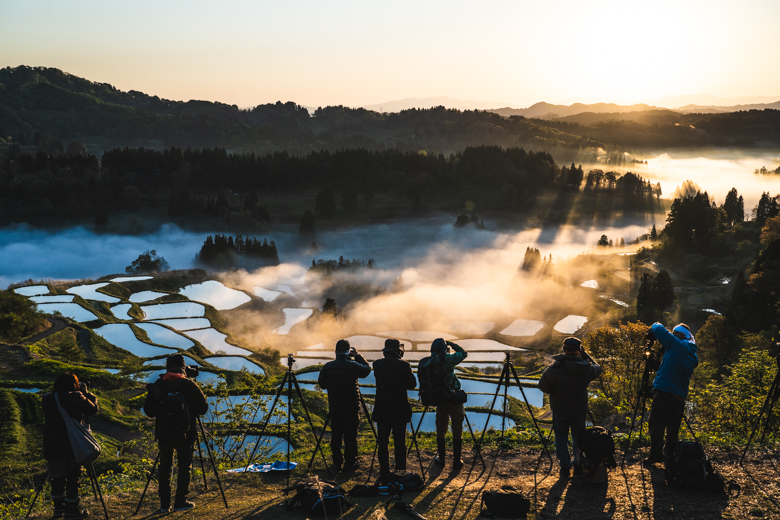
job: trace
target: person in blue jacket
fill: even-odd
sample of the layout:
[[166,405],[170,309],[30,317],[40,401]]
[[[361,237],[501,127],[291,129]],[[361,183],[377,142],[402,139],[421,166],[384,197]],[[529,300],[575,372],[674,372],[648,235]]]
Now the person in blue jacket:
[[[655,392],[650,412],[649,423],[651,450],[649,457],[643,462],[648,465],[663,462],[668,472],[673,469],[675,445],[677,443],[691,376],[698,363],[697,348],[694,336],[688,326],[681,323],[670,332],[661,323],[655,323],[651,328],[653,334],[663,347],[663,358],[653,383]],[[664,434],[666,434],[666,441],[664,444]]]

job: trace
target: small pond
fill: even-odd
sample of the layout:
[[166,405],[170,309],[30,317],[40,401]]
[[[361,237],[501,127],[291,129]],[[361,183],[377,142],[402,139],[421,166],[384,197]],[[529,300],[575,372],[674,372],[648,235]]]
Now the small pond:
[[121,301],[119,298],[114,297],[98,292],[97,289],[107,286],[109,282],[102,282],[104,283],[99,283],[75,286],[68,289],[66,292],[73,294],[78,295],[87,300],[103,301],[109,303],[115,303]]
[[131,295],[128,300],[132,302],[137,303],[152,301],[159,298],[167,295],[167,293],[156,291],[142,291]]
[[156,323],[167,326],[176,330],[183,331],[208,328],[212,326],[210,322],[207,318],[183,318],[179,319],[156,320]]
[[213,280],[209,280],[202,283],[187,286],[180,290],[180,294],[185,296],[191,300],[206,303],[218,310],[226,310],[233,309],[250,301],[251,297],[240,291],[226,287],[221,282]]
[[230,344],[226,342],[227,335],[223,334],[212,328],[206,329],[202,329],[187,331],[187,335],[200,343],[213,354],[223,353],[225,354],[246,356],[253,353],[247,350]]
[[45,285],[31,285],[33,286],[27,286],[21,287],[14,289],[15,293],[25,296],[34,296],[48,294],[50,291],[49,287]]
[[155,320],[171,318],[177,318],[200,317],[204,316],[205,312],[205,307],[201,304],[193,302],[178,302],[172,303],[142,306],[142,309],[146,316],[146,320]]
[[152,357],[173,354],[177,352],[175,349],[166,348],[150,345],[139,340],[135,335],[131,328],[128,324],[107,324],[93,330],[110,343],[139,357]]
[[78,322],[87,322],[99,319],[94,313],[75,303],[52,303],[48,304],[38,304],[38,309],[44,313],[51,314],[55,312],[59,312],[64,316],[72,319]]
[[588,321],[587,317],[575,315],[569,315],[555,324],[554,329],[555,331],[566,334],[573,334],[580,330]]
[[213,357],[204,358],[204,361],[223,369],[235,371],[240,371],[245,367],[250,373],[254,374],[265,375],[263,368],[256,364],[242,357],[236,356],[211,356]]
[[283,312],[285,316],[285,324],[282,326],[274,330],[275,333],[282,335],[288,334],[292,326],[309,318],[312,314],[313,310],[309,308],[305,309],[297,308],[284,308]]
[[500,332],[501,334],[522,337],[533,336],[539,332],[544,326],[544,322],[535,320],[517,319],[505,329]]

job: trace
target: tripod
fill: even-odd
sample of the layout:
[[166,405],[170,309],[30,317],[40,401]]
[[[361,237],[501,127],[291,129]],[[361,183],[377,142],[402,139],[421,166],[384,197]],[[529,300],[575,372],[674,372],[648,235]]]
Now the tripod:
[[[272,405],[266,416],[266,419],[261,429],[257,442],[248,459],[246,467],[247,471],[251,464],[260,445],[260,442],[266,430],[279,399],[286,386],[288,400],[287,407],[287,442],[286,461],[287,465],[286,476],[286,488],[290,488],[290,450],[292,415],[293,386],[303,407],[306,419],[309,425],[311,433],[316,437],[315,430],[299,385],[295,374],[292,368],[295,361],[291,352],[288,356],[288,370],[285,374],[278,388]],[[330,471],[327,461],[321,448],[318,441],[314,454],[319,451],[323,459],[327,471]]]
[[767,393],[767,396],[758,415],[753,424],[749,438],[740,458],[740,465],[742,465],[747,452],[754,437],[756,432],[761,428],[760,424],[762,416],[766,413],[766,417],[759,443],[763,444],[770,423],[772,411],[780,398],[780,353],[777,353],[776,360],[778,366],[778,370],[772,383]]
[[[109,518],[106,506],[102,494],[93,464],[91,462],[85,465],[95,499],[100,499],[106,520],[110,519]],[[41,483],[37,488],[36,493],[28,511],[24,518],[28,518],[31,513],[38,498],[38,497],[42,491],[48,476],[48,470]]]
[[[515,369],[510,359],[510,354],[507,350],[505,353],[505,359],[503,369],[497,385],[496,389],[485,424],[480,438],[479,445],[481,446],[491,418],[497,398],[503,385],[504,390],[503,395],[503,405],[505,412],[507,408],[508,390],[510,384],[510,371],[520,391],[528,411],[543,447],[543,453],[546,453],[552,464],[552,458],[545,442],[545,438],[539,427],[528,400]],[[505,437],[506,417],[505,413],[502,417],[501,439],[503,441]],[[473,460],[472,467],[475,464]]]
[[632,419],[628,433],[626,446],[621,463],[621,467],[624,467],[627,456],[630,446],[631,435],[633,431],[637,415],[641,406],[641,413],[638,434],[640,438],[645,416],[647,399],[653,397],[654,390],[652,385],[649,381],[650,373],[658,369],[660,362],[655,353],[650,347],[652,346],[652,340],[650,345],[646,345],[645,351],[643,354],[643,358],[645,365],[639,391],[638,390],[637,400],[633,410]]
[[[199,433],[196,441],[203,475],[205,489],[208,490],[208,486],[206,478],[206,472],[199,440],[201,436],[206,447],[210,462],[216,479],[226,508],[229,508],[224,491],[222,487],[214,457],[202,423],[200,417],[196,417]],[[137,515],[139,511],[149,485],[153,477],[160,458],[159,450],[151,469],[143,491],[133,516]]]

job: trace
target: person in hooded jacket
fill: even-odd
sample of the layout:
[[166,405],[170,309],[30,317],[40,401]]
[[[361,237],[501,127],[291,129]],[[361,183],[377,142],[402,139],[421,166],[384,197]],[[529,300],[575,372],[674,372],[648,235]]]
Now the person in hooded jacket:
[[[347,340],[342,339],[338,341],[335,348],[336,359],[325,364],[320,372],[318,379],[318,386],[327,390],[331,425],[331,439],[332,459],[337,471],[341,471],[343,462],[345,470],[356,470],[359,466],[357,455],[358,451],[357,440],[360,417],[360,401],[358,385],[358,378],[366,378],[371,371],[371,367],[363,357],[352,347]],[[341,450],[343,440],[344,450],[343,457]]]
[[67,414],[74,419],[82,422],[82,416],[92,416],[99,411],[97,397],[89,392],[85,383],[80,383],[76,375],[66,371],[55,380],[52,392],[43,395],[42,404],[45,420],[43,432],[43,441],[44,457],[48,460],[47,475],[50,480],[54,510],[53,518],[82,519],[88,517],[88,512],[79,508],[79,489],[82,466],[75,464],[65,421],[57,404],[57,399]]
[[[461,458],[462,448],[462,428],[465,417],[465,411],[463,403],[449,401],[437,406],[435,419],[437,440],[437,455],[434,459],[435,463],[443,466],[445,462],[446,446],[446,435],[449,422],[452,421],[453,447],[453,469],[459,469],[463,467],[463,462]],[[432,343],[430,351],[432,356],[440,356],[443,360],[447,373],[447,385],[451,391],[461,390],[460,382],[455,374],[454,368],[468,356],[467,352],[460,346],[450,341],[446,341],[441,338],[437,338]]]
[[172,393],[178,393],[185,399],[189,416],[186,438],[183,444],[171,444],[165,440],[165,433],[161,431],[158,418],[155,424],[155,438],[158,442],[159,456],[158,476],[160,504],[160,513],[170,512],[171,502],[171,487],[170,482],[174,451],[176,452],[178,472],[176,492],[173,511],[182,511],[194,508],[196,504],[187,500],[191,475],[191,469],[195,443],[198,439],[197,424],[197,417],[208,412],[208,404],[205,396],[196,382],[187,377],[185,359],[181,354],[175,354],[166,359],[166,371],[153,384],[149,385],[144,407],[145,414],[153,418],[157,417],[160,405],[164,397]]
[[372,418],[377,423],[378,443],[378,455],[381,478],[390,474],[389,465],[389,439],[392,432],[394,442],[395,460],[395,472],[406,470],[406,444],[405,437],[407,425],[410,421],[412,416],[412,410],[408,400],[407,391],[416,388],[416,379],[408,362],[402,359],[404,351],[403,346],[397,339],[386,339],[383,351],[384,358],[375,361],[373,365],[376,381],[376,391],[375,402]]
[[568,447],[569,432],[571,432],[575,468],[580,468],[580,453],[577,441],[578,437],[585,429],[585,422],[588,409],[588,385],[600,375],[602,370],[585,351],[580,340],[574,337],[564,339],[562,354],[554,356],[555,361],[545,369],[538,383],[538,388],[544,392],[550,394],[549,400],[553,419],[553,430],[555,434],[556,455],[561,466],[560,477],[566,479],[571,475],[572,464]]
[[[688,326],[681,323],[670,332],[659,322],[651,326],[651,334],[661,343],[663,350],[663,358],[653,383],[655,391],[650,413],[649,424],[651,443],[651,453],[644,463],[649,465],[659,462],[665,462],[666,471],[674,471],[674,450],[678,439],[691,376],[698,363],[697,348],[695,339]],[[664,433],[666,433],[666,441],[664,444]]]

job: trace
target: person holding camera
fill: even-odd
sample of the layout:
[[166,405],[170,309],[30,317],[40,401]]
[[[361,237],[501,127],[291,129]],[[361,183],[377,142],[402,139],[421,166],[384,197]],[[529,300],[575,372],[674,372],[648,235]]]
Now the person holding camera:
[[[358,451],[357,440],[360,417],[360,398],[357,380],[368,376],[371,371],[371,367],[363,357],[343,339],[338,341],[335,348],[336,359],[325,364],[320,372],[318,379],[318,386],[327,390],[331,425],[331,439],[332,459],[337,471],[341,471],[343,462],[345,470],[356,470],[359,466],[357,455]],[[344,445],[344,451],[343,458],[341,452],[342,440]]]
[[86,383],[80,382],[75,374],[66,371],[55,380],[52,392],[44,394],[42,398],[42,405],[45,419],[43,431],[43,441],[44,457],[47,461],[47,475],[50,480],[54,510],[53,518],[64,518],[72,520],[87,518],[89,513],[79,507],[79,489],[82,466],[75,464],[66,424],[60,407],[75,420],[82,421],[82,416],[91,416],[97,413],[99,409],[96,396],[88,391]]
[[396,339],[386,339],[383,351],[384,358],[374,362],[373,367],[376,379],[376,392],[374,409],[372,415],[373,421],[377,422],[379,468],[381,478],[390,474],[389,465],[389,439],[392,431],[394,444],[395,458],[395,472],[406,471],[406,448],[405,437],[407,425],[412,418],[412,410],[408,400],[407,391],[416,388],[416,379],[408,362],[402,359],[404,352],[403,345]]
[[147,393],[144,409],[146,415],[155,419],[155,438],[158,442],[159,456],[158,481],[159,483],[160,513],[168,513],[171,507],[171,488],[170,481],[174,450],[177,456],[178,468],[177,486],[173,510],[182,511],[194,508],[195,504],[187,500],[191,475],[191,468],[194,451],[194,444],[198,438],[196,421],[198,416],[205,414],[208,409],[207,400],[197,383],[189,378],[198,376],[197,367],[187,367],[183,355],[175,354],[166,359],[166,371],[153,384],[147,385]]
[[552,414],[555,437],[556,455],[561,466],[560,477],[565,480],[571,476],[572,464],[568,446],[569,432],[571,432],[575,472],[580,473],[580,453],[578,445],[578,437],[585,429],[585,422],[588,409],[588,385],[601,375],[602,369],[585,351],[580,340],[574,337],[564,339],[562,354],[554,356],[554,362],[545,369],[537,385],[539,389],[550,395],[549,400]]
[[[671,333],[661,324],[656,322],[648,332],[648,339],[657,339],[661,345],[662,360],[653,383],[654,393],[649,420],[651,451],[649,456],[643,463],[649,465],[664,461],[667,472],[673,472],[674,452],[678,439],[691,376],[698,363],[697,346],[690,328],[684,324],[677,324]],[[666,441],[664,444],[664,433],[666,433]]]
[[[435,419],[437,440],[437,455],[434,459],[435,463],[443,466],[445,462],[446,448],[446,435],[449,422],[452,422],[453,448],[453,469],[459,469],[463,467],[463,462],[461,458],[462,448],[462,428],[465,417],[464,401],[452,398],[437,406]],[[432,357],[437,357],[443,362],[446,373],[446,387],[453,393],[461,390],[460,382],[455,374],[455,367],[467,358],[467,352],[460,346],[450,341],[446,341],[441,338],[437,338],[432,343],[430,351]]]

